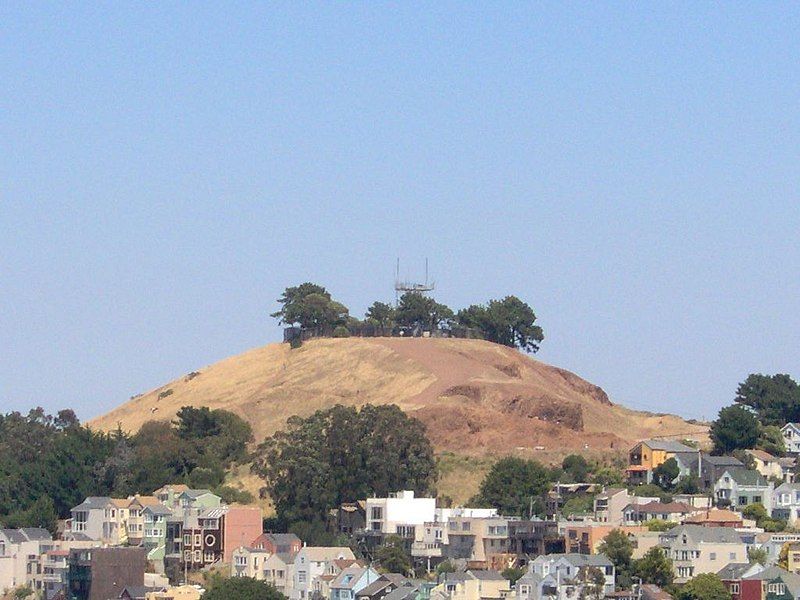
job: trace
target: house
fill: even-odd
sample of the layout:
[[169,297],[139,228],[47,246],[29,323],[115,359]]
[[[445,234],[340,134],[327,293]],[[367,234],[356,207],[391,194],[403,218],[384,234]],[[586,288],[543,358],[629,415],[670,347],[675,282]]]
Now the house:
[[162,586],[148,586],[144,585],[142,586],[129,586],[125,587],[119,596],[120,600],[147,600],[148,594],[162,592],[166,591],[166,587]]
[[623,516],[625,524],[632,525],[646,522],[652,520],[656,520],[679,523],[686,517],[693,513],[693,509],[687,505],[677,502],[664,503],[656,501],[645,504],[631,504],[626,507],[623,512]]
[[497,571],[483,570],[469,570],[465,572],[451,573],[444,574],[440,583],[433,588],[430,593],[430,600],[498,600],[510,594],[510,582],[504,578]]
[[613,564],[605,555],[587,555],[569,553],[540,556],[529,563],[527,573],[516,582],[516,600],[541,600],[546,597],[554,597],[561,599],[584,596],[584,584],[580,581],[589,568],[597,568],[604,576],[603,594],[610,594],[615,592],[615,570]]
[[352,566],[342,570],[329,585],[329,600],[356,600],[357,593],[371,584],[377,581],[381,576],[372,567]]
[[273,553],[263,562],[262,569],[262,574],[263,580],[272,585],[280,592],[288,597],[290,594],[291,586],[293,581],[295,553]]
[[[743,582],[748,581],[759,582],[762,594],[759,600],[796,600],[800,599],[800,575],[789,572],[776,566],[772,566],[753,575],[743,577]],[[742,600],[751,600],[748,598],[742,598]]]
[[389,594],[399,587],[406,586],[411,586],[411,582],[402,575],[394,573],[386,573],[379,576],[378,579],[358,591],[356,595],[356,600],[382,600]]
[[565,550],[566,553],[588,554],[597,554],[599,546],[612,530],[618,529],[630,535],[640,532],[648,531],[645,527],[639,525],[633,526],[615,526],[604,524],[580,524],[566,524],[562,528]]
[[784,472],[778,458],[765,451],[758,449],[750,449],[746,451],[753,461],[755,470],[762,474],[766,479],[775,478],[783,480]]
[[328,599],[330,596],[330,585],[344,569],[352,567],[363,567],[367,565],[361,561],[353,559],[333,559],[325,563],[323,574],[316,577],[313,583],[313,589],[312,596],[316,598],[321,598]]
[[436,512],[436,498],[417,498],[412,490],[405,490],[391,494],[386,498],[370,498],[366,500],[366,532],[381,539],[387,535],[394,534],[412,541],[419,541],[422,537],[422,526],[427,522],[435,521]]
[[558,525],[555,521],[535,520],[526,520],[522,521],[508,521],[508,535],[509,543],[507,551],[518,556],[534,557],[543,554],[565,552],[564,538],[559,534]]
[[447,527],[448,545],[444,551],[448,558],[466,560],[468,568],[479,569],[505,568],[516,558],[509,550],[509,523],[511,519],[504,517],[453,517],[448,520]]
[[774,485],[766,480],[758,471],[741,468],[730,468],[725,470],[721,476],[714,485],[714,492],[716,500],[718,506],[730,506],[736,508],[742,508],[750,504],[759,503],[769,509],[772,505],[772,497]]
[[20,586],[27,585],[37,592],[45,589],[45,580],[42,576],[42,570],[41,555],[53,547],[52,535],[46,530],[39,528],[22,528],[20,529],[0,529],[0,592]]
[[661,534],[659,543],[673,563],[673,568],[676,578],[676,582],[681,583],[701,573],[716,573],[727,564],[734,562],[747,562],[747,548],[739,534],[731,528],[705,527],[694,525],[679,525]]
[[788,423],[780,429],[783,435],[784,443],[787,452],[796,454],[800,452],[800,424],[794,423]]
[[161,506],[161,502],[154,496],[141,496],[137,495],[130,498],[128,504],[127,536],[129,545],[141,545],[144,540],[144,532],[145,528],[144,517],[142,513],[143,509],[147,507]]
[[67,596],[72,600],[106,600],[119,597],[125,588],[133,586],[144,587],[144,576],[146,564],[146,552],[144,548],[136,547],[111,547],[105,548],[78,549],[70,551],[67,590]]
[[148,560],[159,562],[163,565],[163,560],[165,556],[167,527],[167,520],[172,514],[170,510],[166,506],[160,504],[146,505],[141,510],[141,518],[144,529],[141,541],[142,546],[148,551]]
[[708,527],[724,527],[735,528],[743,526],[743,520],[741,514],[730,510],[722,509],[708,509],[694,513],[683,520],[683,524],[698,525]]
[[356,560],[351,549],[344,547],[306,547],[301,549],[294,558],[293,581],[290,592],[290,600],[307,600],[311,598],[316,586],[318,591],[321,586],[321,582],[316,582],[317,578],[324,574],[326,565],[329,561],[346,559]]
[[649,497],[637,496],[630,494],[626,488],[620,488],[612,487],[602,492],[595,497],[593,505],[595,520],[600,523],[618,526],[623,524],[624,520],[624,512],[626,508],[633,504],[647,504],[652,502],[656,502],[660,499],[653,497]]
[[81,504],[71,509],[71,518],[68,524],[68,537],[72,534],[81,534],[90,539],[99,541],[111,545],[118,545],[124,543],[127,539],[127,504],[118,500],[107,497],[87,497]]
[[749,577],[765,570],[765,567],[755,563],[743,562],[745,563],[730,563],[720,570],[717,575],[731,595],[731,600],[762,600],[762,592],[760,580],[754,579],[743,579]]
[[673,600],[673,597],[667,592],[663,590],[658,586],[653,584],[644,584],[639,587],[640,595],[640,600]]
[[773,518],[780,519],[787,521],[790,525],[794,525],[797,521],[800,513],[800,483],[783,483],[773,490],[771,512]]
[[235,549],[232,554],[231,565],[230,567],[231,577],[247,577],[259,580],[263,580],[263,565],[271,554],[268,550],[257,548],[241,546]]
[[652,471],[678,453],[697,453],[695,449],[678,442],[670,440],[645,440],[636,444],[629,452],[629,466],[627,472],[629,482],[635,484],[652,483]]
[[800,533],[791,531],[784,531],[782,532],[765,532],[755,534],[753,546],[765,551],[768,565],[773,565],[779,562],[781,554],[785,547],[789,547],[793,544],[800,543]]
[[261,534],[249,544],[251,547],[266,550],[271,553],[292,554],[300,551],[302,543],[299,537],[292,533],[275,533],[267,532]]

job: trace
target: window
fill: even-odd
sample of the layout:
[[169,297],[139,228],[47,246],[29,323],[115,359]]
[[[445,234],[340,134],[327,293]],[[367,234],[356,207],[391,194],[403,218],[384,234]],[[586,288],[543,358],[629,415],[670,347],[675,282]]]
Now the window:
[[298,574],[298,583],[306,583],[307,579],[307,573],[304,571],[299,571]]
[[520,593],[524,595],[526,595],[530,594],[530,585],[521,585],[520,588]]
[[740,584],[738,583],[732,583],[730,587],[730,590],[731,594],[739,594],[740,592]]
[[739,496],[738,499],[738,504],[744,506],[748,504],[748,501],[746,496]]
[[717,557],[717,556],[716,552],[711,552],[709,556],[709,557],[711,561],[715,561]]
[[469,531],[470,529],[470,522],[466,521],[465,521],[463,522],[462,523],[462,531]]
[[194,534],[194,538],[193,543],[194,546],[201,546],[202,543],[201,538],[201,534]]
[[737,555],[735,552],[731,552],[729,555],[729,560],[734,561],[737,559]]
[[754,496],[752,502],[755,503],[759,503],[760,505],[761,501],[762,503],[761,496]]
[[371,507],[371,519],[374,520],[379,520],[383,519],[383,514],[382,507]]

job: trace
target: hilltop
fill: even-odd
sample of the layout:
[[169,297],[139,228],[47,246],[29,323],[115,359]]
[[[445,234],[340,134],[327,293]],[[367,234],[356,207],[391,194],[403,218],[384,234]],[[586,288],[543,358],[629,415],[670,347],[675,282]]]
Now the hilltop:
[[88,424],[106,432],[119,426],[134,433],[146,420],[172,419],[182,406],[190,405],[231,410],[251,422],[257,442],[279,429],[291,415],[307,416],[316,410],[338,404],[352,405],[393,403],[424,422],[436,451],[461,463],[450,476],[472,488],[476,483],[464,480],[465,463],[481,466],[484,457],[510,453],[541,456],[544,461],[578,450],[600,455],[625,451],[634,441],[656,435],[705,439],[707,428],[676,417],[635,411],[612,403],[603,390],[572,373],[546,364],[507,347],[480,340],[408,338],[329,338],[312,340],[293,350],[286,344],[270,344],[215,363],[134,398]]

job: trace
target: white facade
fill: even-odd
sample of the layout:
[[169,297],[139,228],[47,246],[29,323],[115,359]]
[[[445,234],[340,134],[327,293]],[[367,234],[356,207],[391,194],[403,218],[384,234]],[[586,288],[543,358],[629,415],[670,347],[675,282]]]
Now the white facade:
[[413,491],[405,490],[391,495],[387,498],[371,498],[366,500],[366,531],[379,532],[385,534],[396,534],[414,539],[422,538],[422,526],[427,522],[433,522],[436,518],[436,498],[416,498]]
[[304,547],[299,551],[294,560],[294,570],[290,595],[290,600],[308,600],[314,591],[321,591],[321,585],[317,579],[324,574],[328,561],[348,559],[355,560],[352,550],[345,547]]
[[787,452],[796,453],[800,453],[800,424],[792,423],[788,423],[783,426],[781,430],[784,438],[784,442]]

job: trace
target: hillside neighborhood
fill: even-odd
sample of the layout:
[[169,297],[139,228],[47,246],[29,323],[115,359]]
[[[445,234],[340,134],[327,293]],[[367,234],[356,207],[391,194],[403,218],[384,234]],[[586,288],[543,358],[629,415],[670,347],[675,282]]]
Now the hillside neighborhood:
[[[538,516],[504,515],[495,508],[438,506],[437,499],[401,489],[384,497],[367,497],[330,509],[325,526],[336,545],[312,545],[295,534],[264,531],[261,507],[226,503],[212,491],[179,484],[163,486],[151,495],[122,498],[91,496],[72,508],[54,536],[43,528],[0,529],[0,591],[27,589],[46,600],[198,600],[203,594],[204,575],[251,579],[269,584],[275,591],[292,600],[563,600],[574,598],[663,600],[712,575],[732,600],[800,600],[800,530],[794,530],[800,516],[800,482],[795,483],[795,451],[777,458],[761,450],[748,451],[747,465],[736,457],[712,455],[683,442],[650,438],[629,449],[626,485],[606,486],[594,483],[555,483],[540,500],[545,512]],[[670,488],[689,480],[700,481],[694,493],[642,495],[639,490],[659,490],[653,484],[668,463],[678,466]],[[797,449],[799,424],[789,423],[781,429],[788,448]],[[564,512],[572,497],[592,498],[584,512]]]

